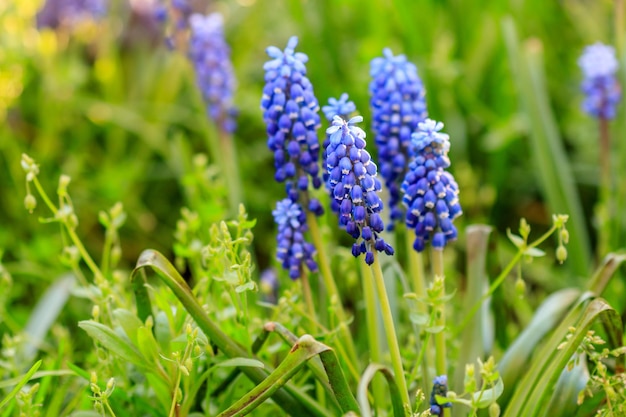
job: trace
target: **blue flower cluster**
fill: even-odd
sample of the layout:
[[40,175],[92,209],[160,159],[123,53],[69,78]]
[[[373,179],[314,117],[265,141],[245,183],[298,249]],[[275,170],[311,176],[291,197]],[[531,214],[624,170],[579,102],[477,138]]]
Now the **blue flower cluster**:
[[[343,93],[339,99],[329,98],[328,105],[322,106],[322,111],[329,122],[332,122],[335,116],[339,116],[348,121],[349,116],[357,110],[354,102],[350,101],[347,93]],[[329,175],[327,171],[324,167],[326,167],[326,149],[328,148],[329,140],[328,136],[326,136],[322,146],[323,151],[322,154],[322,165],[323,171],[322,178],[328,190],[331,191],[328,181]],[[335,200],[331,198],[331,208],[334,212],[338,212],[338,208]]]
[[109,3],[108,0],[47,0],[42,8],[37,15],[37,26],[41,28],[45,27],[56,28],[62,25],[67,25],[71,26],[81,21],[88,19],[100,19],[106,15]]
[[441,405],[437,403],[435,395],[438,395],[443,397],[447,396],[448,386],[447,375],[442,375],[434,378],[433,383],[433,388],[431,392],[430,401],[430,409],[431,415],[442,416],[443,414],[443,408],[448,408],[452,407],[452,403],[448,402]]
[[289,271],[290,278],[295,280],[301,276],[304,264],[312,272],[317,271],[317,265],[313,258],[315,249],[313,245],[305,241],[304,234],[307,230],[306,221],[306,216],[300,205],[287,198],[277,202],[276,208],[272,213],[278,226],[277,249],[277,257],[283,268]]
[[[285,182],[289,198],[294,202],[299,201],[300,191],[306,191],[310,184],[316,189],[320,187],[322,182],[319,176],[319,143],[316,131],[320,128],[319,105],[313,91],[312,84],[306,76],[305,64],[308,60],[307,55],[294,51],[298,41],[296,36],[290,38],[284,51],[274,47],[267,48],[267,53],[272,59],[264,64],[266,84],[264,88],[261,103],[268,136],[268,147],[274,153],[275,181]],[[323,208],[319,201],[307,196],[307,209],[317,215],[323,214]]]
[[587,46],[578,61],[578,63],[583,72],[585,78],[582,83],[581,88],[586,97],[583,103],[583,110],[592,116],[602,119],[611,119],[615,117],[617,105],[621,98],[621,89],[618,81],[616,75],[618,68],[618,62],[615,56],[614,48],[601,43],[597,43],[593,45]]
[[339,116],[335,116],[332,125],[326,131],[329,143],[326,152],[327,168],[329,175],[328,183],[339,214],[339,224],[357,241],[353,244],[352,253],[356,258],[364,252],[366,264],[371,265],[374,260],[373,249],[391,255],[395,250],[378,235],[384,230],[384,225],[379,213],[384,206],[378,194],[382,187],[380,182],[377,178],[377,168],[366,149],[365,132],[355,125],[364,119],[360,116],[355,117],[347,121]]
[[450,147],[449,136],[439,131],[443,128],[443,123],[428,119],[418,125],[418,131],[412,135],[412,153],[414,157],[409,165],[409,169],[402,184],[402,189],[404,193],[403,202],[407,208],[406,221],[407,227],[415,231],[414,249],[420,252],[424,250],[426,243],[431,242],[433,249],[442,250],[448,242],[457,238],[457,231],[452,221],[463,213],[458,199],[459,189],[452,175],[445,170],[450,166],[450,161],[447,155]]
[[415,65],[408,61],[404,55],[394,56],[390,49],[386,48],[382,51],[384,56],[375,58],[371,61],[370,72],[372,79],[369,88],[371,97],[370,102],[373,117],[372,128],[375,134],[375,142],[378,148],[378,153],[380,164],[380,172],[385,181],[390,197],[389,205],[391,221],[387,227],[392,230],[395,222],[403,219],[403,210],[398,206],[401,198],[400,191],[400,186],[406,172],[409,158],[411,135],[416,129],[419,123],[427,117],[427,110],[425,100],[425,91],[421,80],[418,75]]
[[195,70],[197,82],[206,104],[209,117],[215,121],[222,131],[231,133],[235,130],[236,124],[235,120],[236,110],[233,105],[233,91],[235,87],[235,81],[232,64],[230,58],[230,49],[224,38],[223,27],[223,19],[220,13],[213,13],[206,16],[199,14],[193,14],[189,19],[191,32],[189,42],[189,55]]

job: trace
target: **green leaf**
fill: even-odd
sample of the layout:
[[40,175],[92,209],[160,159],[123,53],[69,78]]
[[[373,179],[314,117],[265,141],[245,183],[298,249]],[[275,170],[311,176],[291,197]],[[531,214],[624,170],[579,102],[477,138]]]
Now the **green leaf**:
[[429,322],[430,316],[427,314],[422,314],[414,312],[409,314],[409,318],[411,322],[416,324],[420,326],[424,326]]
[[222,361],[214,366],[219,367],[252,367],[263,368],[266,366],[260,361],[255,359],[240,357],[238,358],[233,358]]
[[[144,321],[150,313],[150,300],[145,285],[145,280],[138,278],[139,271],[149,267],[155,271],[159,277],[172,291],[192,318],[209,339],[228,357],[247,357],[246,351],[220,329],[208,316],[185,281],[173,265],[158,251],[149,249],[143,251],[140,255],[135,268],[131,274],[131,279],[138,303],[142,303],[145,307],[137,310],[143,312],[140,316]],[[289,384],[275,392],[274,398],[277,404],[288,413],[300,416],[324,416],[325,412],[319,404],[295,387]],[[255,367],[242,367],[242,371],[256,384],[262,383],[268,376],[265,370]]]
[[21,379],[17,384],[1,402],[0,400],[0,409],[9,403],[17,394],[21,390],[24,385],[26,385],[33,375],[38,370],[42,363],[42,360],[38,360],[30,369]]
[[526,244],[525,240],[521,237],[512,233],[510,229],[507,229],[507,235],[510,241],[519,249],[523,249],[526,245]]
[[240,293],[244,292],[245,291],[252,291],[256,290],[256,286],[255,282],[251,281],[250,281],[246,283],[238,286],[235,288],[235,292]]
[[561,319],[567,314],[568,309],[579,299],[580,291],[576,289],[571,288],[558,291],[546,298],[536,311],[530,323],[508,348],[497,365],[504,383],[503,404],[507,403],[522,375],[528,368],[529,360],[532,354],[536,351],[541,340],[560,323]]
[[[527,417],[547,416],[548,404],[557,380],[593,323],[600,320],[605,326],[608,341],[612,348],[621,345],[622,335],[622,326],[620,317],[615,310],[602,299],[597,298],[587,302],[588,296],[584,293],[583,301],[579,302],[563,320],[546,343],[538,350],[532,362],[526,365],[528,370],[521,380],[512,398],[505,411],[504,417],[529,416]],[[575,329],[567,343],[560,351],[556,348],[562,343],[572,327]]]
[[155,338],[151,330],[144,326],[142,326],[137,329],[137,345],[140,351],[144,357],[150,361],[152,365],[157,366],[160,356],[159,355],[159,347]]
[[86,331],[90,336],[122,359],[131,363],[145,370],[151,370],[146,360],[136,348],[126,340],[121,337],[112,329],[100,323],[90,320],[78,322],[79,327]]
[[545,256],[545,251],[535,247],[530,247],[524,250],[524,255],[526,255],[532,257],[541,257]]
[[496,385],[491,388],[481,392],[477,392],[473,393],[472,398],[472,402],[474,406],[480,409],[486,408],[498,399],[502,394],[504,390],[504,385],[501,377],[497,379]]
[[[316,356],[321,354],[326,351],[332,351],[329,347],[317,341],[311,335],[304,335],[297,341],[281,364],[263,381],[255,387],[234,404],[226,410],[218,415],[218,417],[226,417],[244,415],[248,414],[268,398],[278,389],[282,386],[302,368],[306,362]],[[337,395],[344,413],[351,411],[359,413],[358,407],[352,397],[352,402],[346,401],[342,402]]]
[[119,324],[124,330],[126,334],[133,343],[137,344],[137,330],[144,325],[143,324],[136,315],[128,310],[119,308],[113,311],[113,315],[117,320]]
[[372,363],[365,370],[359,382],[357,389],[357,398],[361,411],[363,417],[372,417],[372,412],[368,398],[368,389],[373,379],[377,373],[381,373],[385,378],[388,384],[390,396],[394,413],[394,417],[400,417],[405,415],[402,399],[392,371],[384,365]]
[[545,79],[543,59],[543,47],[539,39],[533,38],[521,46],[513,18],[508,17],[501,22],[511,67],[520,99],[521,109],[527,118],[530,130],[530,141],[531,153],[535,159],[534,163],[538,181],[552,213],[566,213],[570,215],[568,230],[570,234],[568,263],[579,277],[588,275],[591,260],[590,241],[584,221],[585,217],[581,204],[580,196],[573,180],[574,176],[566,153],[550,103]]

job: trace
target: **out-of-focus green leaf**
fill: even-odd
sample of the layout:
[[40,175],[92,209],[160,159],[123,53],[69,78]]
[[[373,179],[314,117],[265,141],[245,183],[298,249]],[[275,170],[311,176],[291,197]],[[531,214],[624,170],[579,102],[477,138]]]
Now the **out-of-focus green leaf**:
[[24,385],[26,385],[31,378],[42,364],[42,360],[38,360],[30,369],[21,379],[17,384],[1,402],[0,400],[0,409],[7,405],[17,394],[21,390]]
[[498,378],[495,386],[482,392],[477,392],[473,394],[473,402],[475,406],[481,409],[487,407],[494,402],[502,395],[504,388],[502,378]]
[[146,359],[135,347],[106,325],[90,320],[84,320],[77,324],[84,330],[94,339],[121,358],[144,370],[150,370],[150,366],[147,362]]

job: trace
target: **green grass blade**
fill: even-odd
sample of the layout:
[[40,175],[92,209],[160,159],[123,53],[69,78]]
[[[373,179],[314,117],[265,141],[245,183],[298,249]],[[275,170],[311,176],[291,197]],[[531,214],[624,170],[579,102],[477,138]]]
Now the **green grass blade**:
[[528,368],[529,359],[543,338],[558,325],[561,319],[565,316],[572,305],[579,298],[580,290],[570,288],[558,291],[547,297],[537,310],[530,323],[509,347],[498,364],[499,370],[503,380],[505,389],[502,398],[502,403],[506,404],[508,400],[513,394],[516,384]]
[[[154,270],[161,279],[172,291],[205,334],[228,358],[241,357],[248,357],[247,352],[240,346],[226,335],[208,316],[185,281],[175,268],[162,254],[157,251],[148,249],[142,252],[131,275],[131,279],[138,300],[143,298],[145,305],[150,302],[143,281],[137,278],[138,272],[148,267]],[[276,403],[288,413],[300,416],[324,416],[325,412],[314,400],[294,387],[286,385],[285,389],[280,389],[276,391],[274,396]],[[242,370],[254,383],[259,384],[265,380],[268,373],[262,369],[254,367],[243,367]]]
[[363,417],[372,417],[372,412],[368,398],[368,388],[376,374],[380,372],[384,376],[387,381],[391,398],[394,415],[396,417],[405,415],[402,399],[392,371],[384,365],[372,363],[373,364],[368,365],[361,378],[357,390],[357,399],[361,409]]
[[[464,295],[462,317],[470,314],[474,304],[480,300],[488,287],[489,283],[486,273],[486,264],[489,238],[491,234],[492,228],[484,225],[473,225],[466,228],[467,250],[467,289]],[[484,328],[487,321],[485,308],[479,313],[474,315],[464,328],[461,335],[461,344],[464,348],[459,351],[458,363],[451,386],[458,390],[464,386],[465,364],[476,363],[477,358],[484,359],[487,347],[486,337],[493,339],[493,329]],[[451,411],[454,416],[461,416],[464,411],[459,406]],[[488,300],[484,301],[482,308],[488,306]]]
[[603,260],[602,265],[598,268],[589,282],[588,290],[599,296],[601,296],[609,282],[614,275],[614,274],[623,262],[626,261],[626,254],[609,253]]
[[[308,360],[325,352],[332,352],[331,348],[317,341],[311,335],[303,335],[292,348],[288,355],[274,371],[263,381],[255,387],[238,401],[217,417],[226,417],[244,415],[248,414],[262,403],[281,387],[303,367]],[[353,398],[352,402],[341,396],[340,404],[344,413],[351,411],[359,412]],[[325,355],[325,359],[331,367],[339,366],[335,357],[333,366],[331,357]],[[343,379],[345,384],[344,388],[347,389],[347,383],[345,383],[345,379],[342,374],[338,379]],[[334,369],[329,376],[338,377]]]
[[512,69],[521,101],[522,109],[526,116],[530,131],[531,148],[543,194],[551,212],[556,213],[569,214],[568,229],[570,234],[568,263],[572,265],[572,270],[579,276],[587,276],[590,266],[591,254],[589,237],[583,221],[584,217],[572,170],[565,151],[550,104],[545,81],[542,46],[539,40],[528,41],[522,48],[520,44],[513,19],[507,18],[502,23],[504,35]]
[[[586,303],[590,296],[586,293],[560,324],[545,344],[537,351],[528,371],[521,380],[512,399],[505,410],[504,417],[526,416],[531,417],[546,415],[547,406],[558,378],[592,324],[600,319],[611,334],[609,340],[621,340],[621,320],[618,314],[603,300],[598,298]],[[565,348],[557,350],[558,346],[563,342],[571,327],[576,328],[575,332]]]
[[13,389],[0,403],[0,410],[11,401],[28,381],[29,381],[42,364],[42,360],[38,360],[30,369],[21,379]]

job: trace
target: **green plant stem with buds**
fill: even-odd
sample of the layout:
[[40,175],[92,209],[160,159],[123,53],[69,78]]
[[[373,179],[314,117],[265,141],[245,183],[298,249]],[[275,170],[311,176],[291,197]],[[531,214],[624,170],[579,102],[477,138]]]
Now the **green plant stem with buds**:
[[481,307],[484,301],[490,297],[504,281],[508,276],[511,271],[529,249],[535,248],[542,243],[556,231],[559,229],[559,225],[555,221],[551,228],[541,236],[533,242],[529,244],[525,244],[521,247],[518,247],[518,251],[513,258],[493,282],[486,293],[474,304],[469,313],[465,316],[461,322],[452,332],[452,339],[456,338],[463,329]]
[[[337,299],[337,304],[336,314],[340,324],[340,328],[343,338],[343,342],[349,355],[345,360],[356,359],[357,357],[355,345],[347,325],[347,317],[333,276],[331,270],[329,261],[327,256],[316,216],[305,209],[307,221],[312,238],[317,251],[318,261],[319,266],[326,290],[330,299]],[[358,381],[358,374],[355,379]]]
[[402,363],[402,359],[396,333],[390,305],[384,281],[382,270],[378,256],[377,251],[373,251],[374,257],[374,261],[371,267],[373,273],[384,326],[392,363],[392,367],[394,371],[394,377],[399,389],[403,404],[406,410],[405,414],[410,415],[411,406]]
[[[92,272],[97,280],[105,278],[101,270],[93,260],[77,235],[74,228],[70,227],[65,221],[61,220],[73,244],[78,250],[85,263]],[[52,213],[56,217],[58,213],[58,209],[52,202],[38,180],[37,176],[33,176],[32,181],[40,196]]]

